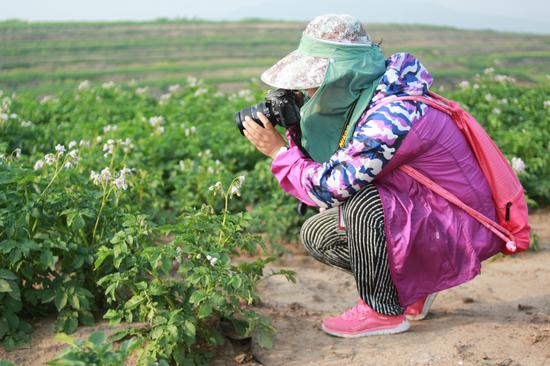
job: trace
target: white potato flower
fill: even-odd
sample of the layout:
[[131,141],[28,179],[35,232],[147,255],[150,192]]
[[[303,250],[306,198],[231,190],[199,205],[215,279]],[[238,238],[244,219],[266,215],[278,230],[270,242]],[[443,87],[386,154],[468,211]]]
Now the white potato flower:
[[44,165],[44,161],[41,159],[40,159],[36,161],[34,165],[34,170],[38,170],[42,169]]
[[102,87],[105,89],[113,89],[111,88],[115,87],[115,82],[113,81],[109,81],[104,83],[103,82]]
[[109,168],[107,167],[100,172],[101,178],[103,182],[107,182],[111,180],[111,172]]
[[122,174],[120,174],[117,178],[113,180],[113,184],[115,188],[125,190],[129,187],[128,186],[125,180],[125,176]]
[[147,93],[149,89],[148,87],[141,87],[136,89],[136,93],[139,95],[143,95]]
[[53,154],[46,154],[44,157],[44,161],[45,161],[47,165],[53,165],[56,161],[57,159],[55,155]]
[[204,88],[205,87],[201,87],[197,89],[194,94],[195,97],[198,97],[207,93],[208,93],[208,89]]
[[459,83],[459,87],[462,89],[466,89],[469,88],[470,84],[468,81],[465,80]]
[[208,190],[211,191],[215,192],[214,193],[218,192],[222,192],[223,190],[223,186],[221,182],[219,181],[214,184],[215,185],[210,186]]
[[83,81],[79,84],[78,89],[79,91],[84,90],[90,88],[91,84],[88,80],[85,80]]
[[64,146],[59,144],[58,143],[55,147],[56,152],[62,155],[66,150]]
[[521,158],[517,157],[512,157],[511,162],[512,169],[518,174],[523,173],[525,172],[525,168],[526,168],[524,161]]
[[171,85],[168,87],[168,91],[171,93],[175,93],[180,91],[181,89],[181,85],[177,84],[173,84],[175,85]]

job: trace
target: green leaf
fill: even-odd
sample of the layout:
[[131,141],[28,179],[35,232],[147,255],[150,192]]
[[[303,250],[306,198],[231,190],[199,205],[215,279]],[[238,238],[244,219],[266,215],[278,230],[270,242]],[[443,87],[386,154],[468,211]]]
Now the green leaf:
[[10,282],[10,287],[12,291],[8,293],[10,297],[11,297],[15,300],[19,301],[21,300],[21,296],[19,287],[18,286],[15,282]]
[[126,302],[125,307],[126,310],[130,310],[134,309],[140,305],[145,299],[144,297],[136,295],[137,296],[133,296],[130,300]]
[[55,297],[55,293],[51,288],[47,288],[40,293],[40,295],[42,299],[42,303],[48,303],[53,301]]
[[55,260],[53,255],[51,251],[49,250],[45,250],[41,252],[40,256],[40,260],[41,264],[50,269],[53,270],[55,269]]
[[106,259],[111,255],[111,252],[107,247],[103,246],[99,248],[97,252],[97,258],[94,264],[94,268],[97,269],[98,269],[105,260]]
[[3,279],[0,279],[0,292],[11,292],[12,290],[9,282]]
[[205,292],[204,291],[196,290],[191,296],[189,300],[190,303],[193,304],[200,304],[207,296]]
[[84,325],[88,326],[92,326],[95,324],[95,320],[91,312],[87,311],[84,311],[79,314],[79,322]]
[[78,320],[76,317],[72,316],[65,321],[63,328],[63,331],[69,334],[72,334],[77,329],[78,325]]
[[68,298],[69,304],[75,309],[80,309],[80,301],[77,295],[75,294],[74,294]]
[[257,341],[260,346],[266,348],[271,349],[273,345],[273,337],[271,332],[270,331],[260,327],[260,328],[257,329],[256,333],[256,337],[255,337]]
[[207,303],[203,303],[200,308],[198,313],[198,317],[202,319],[208,317],[212,312],[212,304],[209,302],[205,302]]
[[110,325],[115,325],[119,324],[122,320],[122,316],[121,312],[118,311],[113,309],[110,309],[105,313],[104,318],[108,320],[109,320]]
[[13,273],[9,271],[4,269],[0,269],[0,278],[2,278],[8,280],[18,280],[18,276]]
[[98,331],[91,334],[88,339],[90,341],[96,345],[98,345],[104,342],[106,338],[106,336],[103,331]]
[[75,338],[66,334],[67,333],[58,333],[55,337],[54,339],[59,342],[62,342],[70,345],[75,346]]
[[17,177],[15,173],[15,172],[11,173],[5,174],[0,175],[0,185],[7,184],[11,183],[16,182]]
[[83,218],[80,214],[80,213],[76,215],[73,222],[72,228],[77,231],[84,227],[85,226],[85,222]]
[[19,324],[20,324],[20,320],[18,316],[12,313],[6,313],[8,314],[4,314],[4,316],[6,320],[9,327],[9,328],[14,329],[18,328]]
[[56,291],[55,300],[55,305],[58,311],[62,310],[66,305],[68,300],[67,293],[62,288],[58,288]]
[[194,338],[196,334],[196,329],[195,325],[192,321],[188,320],[185,320],[183,324],[183,331],[186,336],[192,339],[194,339]]

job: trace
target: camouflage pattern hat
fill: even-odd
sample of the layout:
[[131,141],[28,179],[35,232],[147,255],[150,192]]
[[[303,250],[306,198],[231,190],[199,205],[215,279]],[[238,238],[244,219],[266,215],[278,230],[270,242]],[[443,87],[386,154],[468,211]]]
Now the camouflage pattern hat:
[[[301,90],[318,87],[322,84],[329,61],[327,58],[307,56],[303,54],[297,49],[283,58],[261,75],[261,80],[265,83],[273,87],[277,88]],[[339,14],[327,14],[316,17],[308,25],[302,34],[321,40],[339,43],[370,44],[370,39],[361,22],[351,15]]]

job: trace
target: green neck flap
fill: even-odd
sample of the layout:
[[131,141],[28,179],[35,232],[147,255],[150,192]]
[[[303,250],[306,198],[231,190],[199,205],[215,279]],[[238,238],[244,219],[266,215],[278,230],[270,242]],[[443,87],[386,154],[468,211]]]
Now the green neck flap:
[[324,41],[303,35],[298,50],[303,54],[309,56],[328,58],[329,62],[323,83],[316,92],[300,109],[301,117],[300,125],[302,134],[301,143],[312,159],[318,162],[327,162],[338,148],[340,141],[347,142],[351,139],[356,123],[368,105],[380,80],[386,69],[384,57],[378,45],[364,44],[348,44]]

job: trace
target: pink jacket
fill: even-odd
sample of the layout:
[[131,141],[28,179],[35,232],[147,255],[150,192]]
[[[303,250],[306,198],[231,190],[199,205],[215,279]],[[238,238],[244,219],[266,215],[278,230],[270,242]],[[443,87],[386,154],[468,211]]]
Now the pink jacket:
[[[502,244],[498,238],[465,212],[449,203],[396,168],[405,163],[413,167],[456,195],[465,203],[490,218],[495,219],[495,212],[487,182],[464,137],[450,117],[430,107],[423,117],[414,123],[393,157],[376,177],[374,183],[378,188],[384,209],[386,238],[391,275],[398,292],[401,304],[406,307],[425,295],[464,283],[480,273],[480,262],[499,252]],[[309,204],[314,205],[313,201],[301,187],[301,174],[313,162],[302,158],[298,148],[294,147],[280,154],[273,162],[272,169],[283,189]]]

